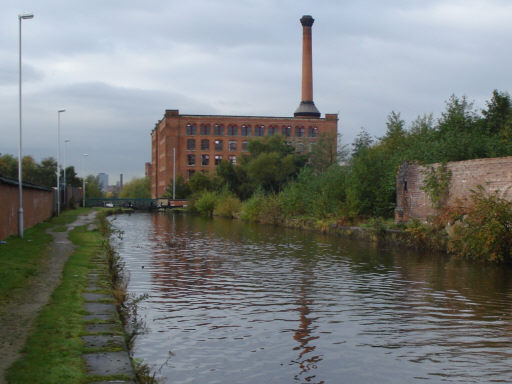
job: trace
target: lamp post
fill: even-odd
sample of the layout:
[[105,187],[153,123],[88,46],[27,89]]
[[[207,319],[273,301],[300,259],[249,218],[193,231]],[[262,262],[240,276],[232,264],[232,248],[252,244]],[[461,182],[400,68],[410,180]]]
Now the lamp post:
[[60,204],[61,200],[60,189],[60,127],[61,123],[60,114],[66,111],[65,109],[57,110],[58,114],[58,125],[57,146],[57,196],[58,194],[57,203],[57,216],[60,216]]
[[85,201],[86,197],[85,186],[85,177],[84,164],[84,160],[88,155],[89,154],[84,153],[82,159],[82,169],[83,187],[83,206],[85,209]]
[[67,198],[66,196],[67,192],[66,173],[66,156],[67,150],[66,152],[67,146],[65,145],[71,141],[72,140],[66,139],[64,141],[64,161],[63,165],[64,171],[64,204],[66,209],[67,207]]
[[18,233],[20,238],[23,238],[24,226],[23,220],[22,183],[22,20],[28,19],[32,19],[35,15],[27,13],[25,14],[18,15],[19,23],[19,140],[18,163],[18,173],[19,195],[18,223]]

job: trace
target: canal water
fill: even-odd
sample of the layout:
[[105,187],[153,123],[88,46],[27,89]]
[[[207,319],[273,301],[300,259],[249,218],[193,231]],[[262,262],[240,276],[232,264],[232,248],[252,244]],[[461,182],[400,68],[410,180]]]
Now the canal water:
[[390,249],[373,244],[299,231],[227,220],[180,215],[139,213],[113,217],[111,221],[124,235],[113,240],[130,276],[129,292],[134,295],[149,295],[140,305],[138,314],[146,323],[146,332],[135,339],[134,354],[154,368],[166,383],[447,383],[471,383],[512,382],[512,288],[511,269],[477,265],[405,250]]

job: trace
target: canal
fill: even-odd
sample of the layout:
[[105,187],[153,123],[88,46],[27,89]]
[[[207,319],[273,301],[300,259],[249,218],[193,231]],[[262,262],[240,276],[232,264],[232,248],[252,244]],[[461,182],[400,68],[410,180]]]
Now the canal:
[[371,244],[306,232],[227,220],[157,213],[137,213],[111,217],[112,226],[124,232],[122,240],[114,236],[113,240],[130,276],[128,289],[131,294],[148,296],[139,306],[138,314],[146,324],[145,332],[136,338],[133,354],[158,371],[166,383],[453,383],[512,382],[512,281],[510,268],[477,265],[412,251],[386,248]]

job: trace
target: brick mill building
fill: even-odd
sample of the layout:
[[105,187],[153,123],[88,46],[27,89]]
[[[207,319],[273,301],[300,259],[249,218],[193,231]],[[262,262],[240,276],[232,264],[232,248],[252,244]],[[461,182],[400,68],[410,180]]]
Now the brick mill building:
[[300,19],[303,29],[302,80],[302,100],[293,117],[204,115],[181,115],[178,110],[166,110],[164,115],[151,132],[152,154],[151,163],[146,163],[146,176],[151,177],[151,189],[152,199],[163,195],[175,172],[176,176],[181,175],[187,180],[196,172],[214,172],[216,166],[223,160],[227,160],[236,165],[241,155],[246,154],[249,140],[275,135],[280,135],[299,152],[304,153],[309,152],[319,136],[326,134],[333,138],[333,145],[336,145],[338,114],[327,114],[322,118],[313,101],[312,64],[312,47],[311,30],[314,19],[307,15]]

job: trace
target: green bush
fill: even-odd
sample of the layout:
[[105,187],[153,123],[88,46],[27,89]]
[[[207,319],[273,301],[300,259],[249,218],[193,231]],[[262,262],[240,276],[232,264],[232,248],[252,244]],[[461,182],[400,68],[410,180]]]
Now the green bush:
[[217,216],[230,217],[230,218],[237,217],[240,211],[241,203],[239,199],[232,193],[226,188],[216,196],[216,202],[213,214]]
[[280,195],[274,194],[269,194],[263,199],[263,203],[260,208],[259,219],[260,223],[275,224],[279,223],[282,219],[282,205]]
[[209,216],[212,216],[217,202],[217,193],[209,191],[204,191],[198,198],[195,202],[194,206],[195,210],[201,214]]
[[261,189],[258,189],[251,197],[242,204],[240,213],[240,217],[244,220],[250,221],[252,222],[256,222],[260,221],[261,208],[265,199],[265,195]]
[[483,187],[479,186],[476,191],[472,191],[472,205],[465,213],[464,217],[459,221],[454,224],[448,244],[448,251],[456,256],[481,261],[496,263],[512,262],[512,202],[499,197],[497,193],[486,193]]

